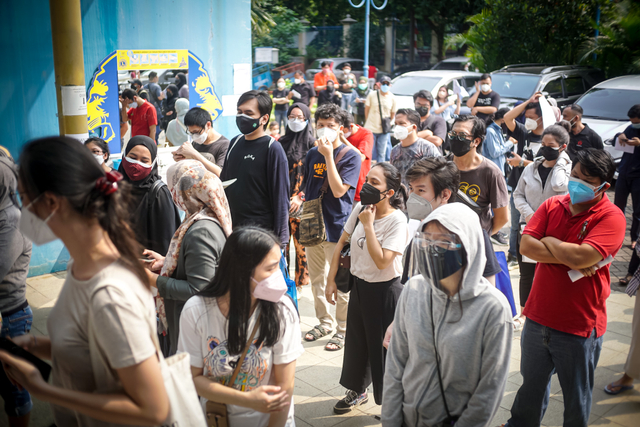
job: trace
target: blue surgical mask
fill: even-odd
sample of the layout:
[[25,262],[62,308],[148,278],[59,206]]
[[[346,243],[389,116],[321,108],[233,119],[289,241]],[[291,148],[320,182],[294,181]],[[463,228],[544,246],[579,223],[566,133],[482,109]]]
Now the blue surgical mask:
[[640,129],[640,123],[633,123],[631,124],[632,128],[636,129]]
[[381,90],[383,93],[387,93],[389,90],[389,85],[384,84],[382,85],[381,86]]
[[592,200],[596,197],[595,193],[599,191],[606,183],[603,183],[600,187],[595,187],[577,178],[569,177],[568,189],[571,201],[572,204],[576,204],[588,202]]

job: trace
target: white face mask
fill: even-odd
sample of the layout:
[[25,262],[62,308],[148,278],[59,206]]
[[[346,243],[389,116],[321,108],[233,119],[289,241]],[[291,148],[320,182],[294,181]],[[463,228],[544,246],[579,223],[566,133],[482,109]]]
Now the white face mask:
[[130,102],[128,105],[129,108],[137,108],[138,105],[137,102]]
[[324,137],[331,143],[335,141],[338,135],[338,133],[336,130],[326,127],[318,129],[317,128],[316,134],[318,139],[322,139]]
[[280,89],[281,90],[285,88],[285,83],[281,82],[277,84],[278,89]]
[[28,205],[22,209],[19,224],[19,229],[22,234],[38,246],[48,243],[57,239],[57,236],[52,231],[48,225],[48,222],[57,211],[53,211],[45,220],[41,219],[29,209],[40,196],[38,196]]
[[344,134],[345,138],[349,138],[352,134],[350,131],[345,133]]
[[287,286],[282,271],[278,268],[275,272],[265,279],[259,282],[252,278],[256,285],[253,291],[253,296],[258,299],[277,303],[287,291]]
[[530,118],[526,118],[525,123],[524,125],[527,130],[531,131],[535,130],[538,126],[537,120],[532,119]]
[[101,165],[105,162],[104,161],[103,155],[93,154],[92,154],[100,166]]
[[155,165],[157,158],[155,159],[154,160],[151,165],[144,163],[138,160],[133,159],[126,156],[125,155],[125,160],[130,163],[137,164],[145,168],[149,169],[153,167]]
[[205,129],[199,134],[191,134],[191,138],[193,142],[200,144],[202,144],[206,141],[208,133],[208,130],[205,126]]
[[301,80],[296,78],[295,80],[294,78],[294,83],[296,84],[300,84],[301,82]]
[[303,130],[307,125],[308,124],[308,120],[304,120],[304,121],[298,119],[288,120],[288,125],[290,129],[294,132],[299,132]]
[[393,133],[395,138],[401,141],[407,138],[410,132],[408,128],[403,126],[396,125],[394,128],[394,132]]
[[484,92],[489,92],[491,89],[491,85],[487,84],[482,84],[481,87],[481,91]]

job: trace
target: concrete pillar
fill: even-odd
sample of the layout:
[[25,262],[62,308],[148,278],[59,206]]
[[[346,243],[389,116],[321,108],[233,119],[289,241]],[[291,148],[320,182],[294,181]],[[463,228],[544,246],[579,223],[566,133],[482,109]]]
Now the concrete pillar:
[[60,134],[83,140],[88,137],[86,87],[84,77],[84,65],[82,31],[82,22],[80,0],[50,0],[50,8],[53,48],[55,82],[58,107],[58,117]]
[[358,22],[356,20],[351,18],[350,14],[347,14],[345,19],[344,19],[340,21],[343,27],[343,54],[345,57],[349,57],[347,41],[347,37],[350,29],[351,24]]
[[394,59],[393,57],[395,49],[394,48],[395,38],[394,31],[393,18],[387,18],[385,26],[385,57],[384,68],[386,72],[391,73],[392,69],[392,63]]
[[310,23],[310,22],[303,18],[303,19],[299,20],[303,27],[301,31],[298,35],[298,43],[299,53],[302,57],[306,55],[306,37],[307,27]]

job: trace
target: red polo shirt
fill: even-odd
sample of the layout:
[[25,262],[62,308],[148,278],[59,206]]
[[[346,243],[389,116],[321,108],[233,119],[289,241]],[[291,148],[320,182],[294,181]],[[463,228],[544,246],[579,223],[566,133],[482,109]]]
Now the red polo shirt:
[[131,122],[131,137],[140,135],[149,136],[150,134],[150,126],[155,126],[158,124],[157,119],[157,114],[155,108],[146,100],[142,105],[135,108],[130,109],[127,114]]
[[[537,263],[532,289],[524,310],[524,315],[534,321],[548,327],[567,333],[584,337],[589,337],[595,327],[599,338],[605,333],[607,324],[606,311],[606,300],[610,294],[609,265],[597,270],[595,276],[582,278],[572,283],[568,275],[569,267],[561,264]],[[570,209],[570,196],[566,195],[549,198],[541,205],[523,232],[539,240],[546,236],[552,236],[565,242],[577,244],[588,244],[597,250],[603,258],[616,254],[621,247],[625,236],[626,220],[621,211],[604,195],[602,200],[585,212],[572,216]],[[585,224],[585,231],[581,233]]]
[[355,124],[358,130],[355,134],[350,135],[347,139],[353,146],[366,156],[365,161],[362,162],[354,199],[356,201],[360,201],[360,191],[366,179],[366,177],[371,168],[372,153],[373,145],[373,135],[371,131]]

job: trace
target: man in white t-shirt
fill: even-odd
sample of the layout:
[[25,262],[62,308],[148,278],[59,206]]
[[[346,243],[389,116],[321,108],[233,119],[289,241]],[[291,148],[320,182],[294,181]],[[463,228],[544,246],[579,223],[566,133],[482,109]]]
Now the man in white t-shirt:
[[394,95],[390,92],[391,80],[388,76],[383,76],[380,80],[380,90],[371,91],[367,97],[365,103],[365,128],[370,130],[374,135],[373,160],[379,162],[388,161],[390,156],[391,147],[390,134],[388,130],[385,133],[382,124],[382,119],[389,119],[391,123],[395,120],[396,102]]

